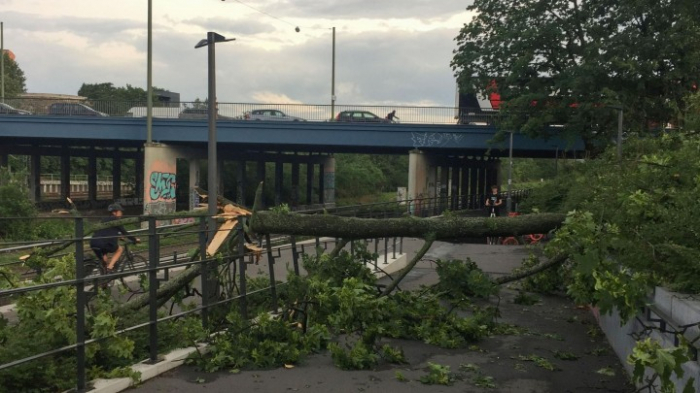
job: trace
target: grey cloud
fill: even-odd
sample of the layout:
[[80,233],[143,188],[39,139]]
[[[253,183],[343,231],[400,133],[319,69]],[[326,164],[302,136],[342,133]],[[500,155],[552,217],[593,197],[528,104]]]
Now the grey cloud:
[[[353,35],[337,39],[336,86],[339,104],[388,103],[425,101],[447,106],[453,105],[455,84],[449,64],[454,46],[452,38],[457,34],[449,29],[417,34],[380,33]],[[284,49],[278,52],[262,50],[238,42],[217,48],[217,92],[220,101],[251,102],[254,93],[262,91],[281,94],[305,103],[326,103],[330,101],[331,57],[331,46],[329,40],[318,39],[301,46]],[[163,86],[180,92],[189,99],[206,97],[206,54],[191,51],[179,56],[176,40],[169,40],[170,49],[157,49],[162,57],[158,61],[170,65],[154,78],[172,80],[176,84]],[[354,86],[349,93],[342,94],[337,90],[346,85]]]
[[269,2],[262,10],[282,19],[289,17],[300,17],[304,18],[319,17],[332,19],[353,18],[384,19],[391,18],[408,18],[418,16],[422,19],[440,17],[464,11],[471,1],[459,0],[383,0],[376,1],[357,0],[295,0],[281,3],[277,1]]
[[215,31],[224,34],[230,33],[236,35],[252,35],[271,32],[275,30],[273,26],[268,23],[263,23],[253,20],[236,20],[224,17],[217,17],[213,18],[196,18],[183,21],[186,24],[190,24],[202,27],[204,31]]
[[92,18],[69,17],[53,18],[38,16],[31,14],[12,12],[8,12],[3,14],[4,21],[11,20],[11,24],[6,24],[6,28],[22,30],[33,32],[46,32],[71,31],[78,35],[82,35],[90,39],[94,39],[98,37],[113,37],[118,34],[128,30],[141,28],[146,29],[146,25],[137,21],[122,19]]
[[[420,33],[368,33],[360,34],[344,33],[337,36],[336,92],[339,104],[368,104],[429,102],[442,106],[453,106],[455,83],[449,65],[457,31],[446,29]],[[266,92],[288,96],[292,99],[311,104],[330,104],[331,43],[330,36],[312,40],[304,44],[275,51],[258,48],[241,40],[217,46],[217,95],[220,102],[252,102],[255,93]],[[20,63],[26,73],[29,91],[75,94],[82,83],[111,82],[119,86],[127,84],[144,87],[146,83],[145,56],[145,42],[137,42],[136,47],[144,53],[143,59],[125,67],[109,64],[98,67],[86,65],[77,60],[82,55],[60,48],[42,45],[41,50],[18,54]],[[192,48],[201,36],[171,31],[166,34],[154,34],[154,85],[181,93],[183,101],[207,96],[207,50]],[[30,42],[33,38],[27,35],[25,45],[37,46],[40,42]],[[340,87],[350,86],[347,92]]]

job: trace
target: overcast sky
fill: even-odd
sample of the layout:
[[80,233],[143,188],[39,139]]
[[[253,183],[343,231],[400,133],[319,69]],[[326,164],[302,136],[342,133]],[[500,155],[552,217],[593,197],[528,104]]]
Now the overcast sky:
[[[459,29],[471,18],[465,10],[470,0],[244,0],[252,8],[233,0],[153,0],[153,84],[180,93],[182,102],[207,97],[207,52],[205,48],[195,50],[193,46],[211,30],[237,41],[216,46],[218,102],[289,103],[330,104],[332,49],[332,26],[336,26],[336,95],[338,104],[368,104],[454,106],[455,80],[449,65]],[[82,83],[109,83],[146,87],[147,0],[0,0],[0,21],[4,21],[4,46],[15,53],[17,61],[26,74],[28,92],[76,94]]]

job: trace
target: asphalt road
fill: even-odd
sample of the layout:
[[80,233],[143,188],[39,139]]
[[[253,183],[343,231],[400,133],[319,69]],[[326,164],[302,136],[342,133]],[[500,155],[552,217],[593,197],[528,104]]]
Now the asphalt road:
[[[577,307],[564,297],[541,297],[540,302],[532,306],[523,306],[512,303],[517,292],[504,287],[500,297],[491,299],[501,310],[501,322],[519,326],[518,333],[488,337],[470,348],[451,350],[442,349],[418,342],[395,340],[392,344],[402,346],[410,364],[401,366],[383,365],[368,371],[343,371],[335,367],[327,354],[312,355],[303,364],[291,369],[245,370],[236,374],[225,372],[205,373],[189,366],[183,366],[147,382],[133,390],[140,393],[163,392],[204,392],[219,393],[235,391],[252,392],[305,392],[312,393],[331,392],[346,393],[371,392],[394,393],[427,392],[501,392],[505,393],[630,392],[634,390],[618,359],[608,345],[591,312],[584,307]],[[463,259],[468,257],[478,263],[483,270],[495,276],[506,274],[519,265],[528,252],[522,246],[490,246],[478,244],[463,244],[435,243],[425,259]],[[428,362],[448,365],[458,378],[452,386],[426,385],[419,382],[419,378],[427,372]],[[437,276],[430,261],[420,262],[401,285],[404,290],[436,282]],[[411,256],[420,245],[417,240],[404,242],[404,250]],[[397,379],[397,371],[409,381],[402,382]],[[266,270],[265,261],[258,266],[261,273]],[[555,370],[545,369],[550,364]]]

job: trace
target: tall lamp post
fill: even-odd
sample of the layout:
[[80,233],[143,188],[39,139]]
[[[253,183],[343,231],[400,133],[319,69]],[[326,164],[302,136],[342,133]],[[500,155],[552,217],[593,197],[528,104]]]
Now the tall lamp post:
[[332,58],[331,93],[331,120],[333,120],[335,115],[335,103],[336,99],[335,92],[335,60],[336,56],[335,52],[336,44],[336,28],[332,26]]
[[4,31],[3,22],[0,22],[0,99],[4,102],[5,95],[4,66],[4,59],[5,55],[4,50]]
[[147,11],[148,16],[147,29],[147,115],[146,121],[147,125],[147,143],[148,145],[152,144],[152,106],[153,108],[152,95],[153,90],[152,81],[152,54],[153,50],[152,45],[152,0],[148,0]]
[[207,32],[207,38],[200,41],[195,47],[195,49],[208,46],[208,196],[208,209],[209,241],[213,238],[215,231],[215,221],[214,217],[217,213],[218,190],[217,189],[217,150],[216,127],[216,108],[215,43],[232,41],[236,38],[228,39],[214,32]]

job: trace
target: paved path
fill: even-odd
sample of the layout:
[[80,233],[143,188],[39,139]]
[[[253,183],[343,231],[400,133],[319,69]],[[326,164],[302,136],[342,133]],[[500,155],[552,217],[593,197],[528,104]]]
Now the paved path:
[[[301,365],[292,369],[250,370],[235,374],[224,372],[208,374],[189,366],[183,366],[143,384],[134,390],[140,393],[163,392],[305,392],[314,393],[331,392],[346,393],[371,392],[394,393],[427,392],[502,392],[506,393],[629,392],[634,391],[619,361],[607,344],[591,313],[560,297],[544,297],[535,306],[523,306],[512,303],[517,292],[504,288],[499,299],[491,300],[499,303],[503,322],[521,326],[521,333],[489,337],[468,349],[446,350],[421,343],[395,340],[394,344],[402,347],[410,364],[401,366],[385,365],[369,371],[342,371],[335,367],[327,354],[311,356]],[[519,265],[527,250],[523,247],[436,243],[425,259],[463,259],[468,257],[476,262],[487,272],[494,275],[506,274]],[[426,374],[427,362],[449,365],[459,378],[452,386],[423,385],[418,378]],[[401,286],[406,289],[436,282],[437,276],[431,262],[421,262],[409,275]],[[534,359],[545,359],[556,367],[555,371],[546,370],[535,363]],[[416,240],[403,244],[410,257],[420,245]],[[576,360],[560,360],[555,353],[575,355]],[[483,387],[488,376],[493,379],[494,388]],[[396,379],[398,371],[410,381],[402,383]],[[602,369],[612,376],[597,372]]]

